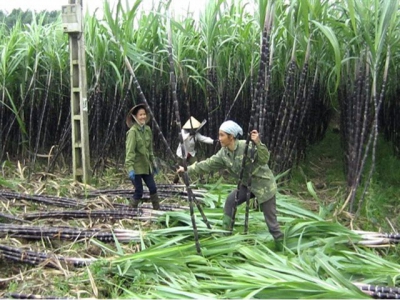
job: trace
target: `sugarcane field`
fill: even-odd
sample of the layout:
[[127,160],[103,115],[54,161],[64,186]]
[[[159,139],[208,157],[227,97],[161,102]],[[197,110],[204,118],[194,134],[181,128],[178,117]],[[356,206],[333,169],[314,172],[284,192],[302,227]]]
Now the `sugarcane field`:
[[173,8],[178,0],[103,0],[101,10],[85,10],[86,0],[63,0],[57,10],[6,10],[0,5],[0,299],[308,299],[400,299],[400,287],[400,138],[400,1],[393,0],[207,0],[199,11],[192,11],[188,0],[185,12],[177,13]]

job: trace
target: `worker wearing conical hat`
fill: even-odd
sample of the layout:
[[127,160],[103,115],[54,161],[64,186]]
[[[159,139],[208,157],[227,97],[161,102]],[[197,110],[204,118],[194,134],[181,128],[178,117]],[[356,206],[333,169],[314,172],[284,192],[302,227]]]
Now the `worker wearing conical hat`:
[[[196,155],[196,142],[200,142],[208,144],[213,144],[219,141],[203,135],[198,132],[203,127],[206,122],[205,120],[201,123],[195,118],[192,115],[183,126],[181,132],[183,140],[183,144],[186,155],[187,165],[191,165],[197,160]],[[177,148],[176,153],[179,158],[183,159],[182,152],[182,145],[180,142]],[[180,179],[176,176],[174,179],[174,183],[177,183]]]
[[[185,148],[185,152],[187,156],[187,159],[194,158],[196,154],[196,141],[208,144],[212,144],[215,142],[212,138],[205,136],[199,133],[199,130],[205,125],[205,121],[201,123],[196,119],[192,115],[183,126],[181,131],[183,140],[183,144]],[[179,144],[176,153],[179,158],[183,158],[182,153],[181,144]]]

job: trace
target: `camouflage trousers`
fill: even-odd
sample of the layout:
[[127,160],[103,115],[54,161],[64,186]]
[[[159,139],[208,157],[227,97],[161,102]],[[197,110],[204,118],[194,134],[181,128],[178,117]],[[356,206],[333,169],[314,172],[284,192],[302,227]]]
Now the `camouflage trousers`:
[[[283,238],[283,233],[281,232],[279,224],[277,220],[276,200],[276,196],[274,196],[267,201],[260,204],[260,208],[264,215],[265,222],[271,234],[275,240]],[[236,189],[230,193],[227,198],[225,203],[224,210],[224,214],[229,217],[232,218],[235,205],[235,200],[237,189]],[[239,192],[237,205],[239,205],[246,202],[246,198],[248,190],[246,186],[242,185]],[[254,198],[255,196],[252,192],[249,198]]]

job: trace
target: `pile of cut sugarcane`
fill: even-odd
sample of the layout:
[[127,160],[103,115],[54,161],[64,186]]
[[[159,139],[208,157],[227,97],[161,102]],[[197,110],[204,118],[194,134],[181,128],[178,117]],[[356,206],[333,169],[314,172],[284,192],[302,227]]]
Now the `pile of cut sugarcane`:
[[[55,268],[68,264],[76,267],[85,266],[93,262],[96,258],[79,257],[73,258],[56,255],[50,251],[43,252],[33,250],[30,244],[22,245],[20,241],[62,241],[85,242],[90,239],[95,239],[104,243],[119,243],[138,242],[143,235],[142,231],[116,227],[111,224],[118,222],[153,222],[167,211],[178,211],[187,209],[186,206],[162,202],[160,211],[151,210],[151,204],[144,203],[139,209],[133,209],[127,204],[114,202],[110,197],[130,198],[133,194],[133,189],[110,189],[106,190],[95,190],[87,192],[84,198],[80,197],[76,198],[60,197],[38,194],[18,193],[0,189],[0,203],[3,207],[0,211],[0,257],[4,259],[36,265],[40,265]],[[161,199],[178,199],[188,194],[181,185],[166,185],[159,185],[159,194]],[[84,228],[70,225],[71,222],[78,222],[83,223],[88,220],[88,228]],[[204,190],[195,190],[196,197],[200,199],[204,196]],[[149,198],[148,191],[144,191],[143,201],[146,202]],[[30,207],[36,206],[39,210],[30,212]]]

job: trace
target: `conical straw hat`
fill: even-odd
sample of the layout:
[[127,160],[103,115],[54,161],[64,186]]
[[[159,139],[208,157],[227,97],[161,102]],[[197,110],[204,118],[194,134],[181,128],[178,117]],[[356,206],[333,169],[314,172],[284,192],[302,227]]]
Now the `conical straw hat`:
[[146,106],[144,103],[141,103],[131,108],[126,117],[126,125],[130,128],[132,127],[134,123],[136,123],[135,118],[134,120],[133,116],[136,115],[138,110],[142,108],[143,109],[145,109],[147,115],[146,120],[146,124],[149,122],[150,118],[150,116]]
[[182,128],[185,129],[189,129],[187,130],[194,129],[199,129],[202,125],[198,120],[191,116],[189,120],[184,124]]

